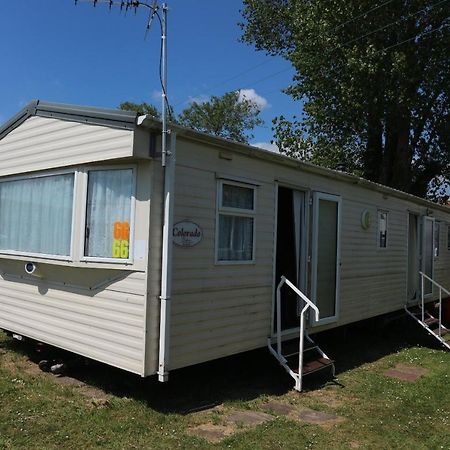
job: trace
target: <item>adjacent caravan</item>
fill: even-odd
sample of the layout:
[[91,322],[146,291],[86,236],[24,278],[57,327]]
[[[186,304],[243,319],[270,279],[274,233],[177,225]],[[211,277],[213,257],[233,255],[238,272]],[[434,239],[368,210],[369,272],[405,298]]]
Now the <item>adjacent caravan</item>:
[[[169,371],[268,345],[270,350],[296,381],[296,388],[301,390],[301,376],[332,364],[332,360],[320,348],[318,357],[308,361],[305,351],[313,347],[311,334],[404,308],[427,328],[425,312],[417,313],[413,306],[447,296],[445,287],[450,288],[450,209],[344,173],[321,168],[263,150],[175,126],[171,127],[166,166],[162,168],[160,151],[161,123],[154,118],[129,112],[36,102],[27,106],[0,129],[0,329],[61,348],[143,376],[157,375],[161,381],[167,381]],[[294,364],[284,352],[292,338],[297,349]],[[445,342],[443,326],[438,335]]]

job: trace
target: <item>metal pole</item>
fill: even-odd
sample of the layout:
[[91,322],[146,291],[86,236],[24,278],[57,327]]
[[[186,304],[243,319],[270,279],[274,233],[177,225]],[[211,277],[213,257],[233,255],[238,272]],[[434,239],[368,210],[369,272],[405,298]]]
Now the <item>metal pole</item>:
[[304,320],[304,315],[309,305],[305,305],[301,312],[300,323],[299,349],[299,355],[298,376],[296,386],[296,390],[300,392],[302,389],[302,382],[303,362],[304,340],[305,325]]
[[277,288],[277,301],[276,305],[277,317],[276,323],[277,343],[277,351],[278,355],[282,355],[281,333],[281,287],[284,283],[283,277],[282,276],[282,280],[279,284]]
[[425,319],[424,302],[424,275],[425,274],[421,273],[421,288],[422,306],[422,321],[423,323]]
[[164,167],[166,166],[167,148],[166,146],[167,142],[167,136],[168,132],[167,125],[167,57],[167,14],[168,8],[166,3],[163,3],[162,8],[162,33],[161,37],[162,41],[162,72],[161,76],[162,80],[162,139],[161,143],[162,165]]
[[441,337],[442,332],[441,327],[442,329],[442,290],[440,286],[439,288],[439,337]]

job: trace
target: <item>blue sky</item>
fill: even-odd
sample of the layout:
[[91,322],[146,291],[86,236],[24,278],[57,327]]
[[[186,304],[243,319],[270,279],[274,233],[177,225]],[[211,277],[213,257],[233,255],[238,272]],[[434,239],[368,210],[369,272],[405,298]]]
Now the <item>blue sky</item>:
[[[73,0],[32,0],[0,1],[0,46],[2,58],[2,69],[0,73],[0,122],[5,121],[32,99],[106,107],[116,107],[121,101],[128,100],[136,102],[145,101],[160,105],[160,88],[158,72],[160,34],[156,20],[148,37],[144,40],[147,12],[121,14],[116,7],[110,14],[107,6],[99,4],[96,8],[82,2],[75,6]],[[273,117],[282,114],[288,117],[299,112],[300,106],[280,91],[291,82],[293,72],[288,62],[276,57],[270,57],[238,41],[241,33],[238,23],[241,19],[239,11],[242,6],[241,0],[170,0],[169,5],[169,99],[177,112],[186,107],[191,99],[204,99],[211,95],[220,95],[229,90],[246,89],[247,95],[260,103],[265,124],[254,131],[253,143],[270,141],[272,137],[271,122]]]

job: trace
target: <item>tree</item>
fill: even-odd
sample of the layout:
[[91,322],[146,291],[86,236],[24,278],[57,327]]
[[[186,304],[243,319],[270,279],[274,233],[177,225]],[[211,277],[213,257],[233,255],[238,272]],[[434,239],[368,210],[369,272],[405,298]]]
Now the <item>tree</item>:
[[158,118],[160,117],[160,113],[156,107],[152,105],[145,102],[138,104],[131,102],[125,101],[127,102],[123,102],[119,105],[119,109],[123,110],[136,112],[141,115],[150,115]]
[[248,133],[248,132],[264,122],[259,118],[260,110],[256,104],[250,100],[242,97],[238,91],[225,93],[223,96],[212,96],[210,100],[202,103],[194,102],[180,113],[178,120],[181,125],[203,132],[241,142],[247,143],[254,136]]
[[369,179],[424,197],[431,186],[450,179],[450,12],[449,3],[444,0],[396,0],[388,2],[365,0],[244,0],[243,17],[243,40],[272,55],[280,55],[291,62],[296,71],[293,83],[286,91],[295,99],[304,101],[303,115],[291,124],[283,117],[276,119],[274,128],[281,151],[287,151],[294,138],[299,140],[301,149],[308,148],[307,157],[334,168],[339,164]]

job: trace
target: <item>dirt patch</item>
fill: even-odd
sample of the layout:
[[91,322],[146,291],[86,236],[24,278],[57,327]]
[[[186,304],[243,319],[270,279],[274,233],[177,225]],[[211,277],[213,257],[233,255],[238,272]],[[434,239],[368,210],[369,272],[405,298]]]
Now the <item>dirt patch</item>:
[[268,412],[274,414],[278,416],[288,416],[291,414],[295,414],[298,410],[298,408],[288,403],[284,403],[279,401],[271,401],[262,405],[262,409]]
[[291,415],[292,418],[295,418],[300,421],[312,424],[316,424],[324,426],[328,426],[343,422],[345,420],[343,417],[332,414],[325,413],[320,411],[309,409],[304,409],[300,411],[295,415]]
[[384,375],[391,378],[400,379],[398,380],[413,382],[427,374],[429,370],[421,367],[402,364],[399,364],[392,368],[384,372]]
[[228,411],[223,407],[217,407],[212,410],[191,415],[196,423],[187,431],[191,435],[200,437],[214,443],[219,442],[227,437],[231,436],[242,430],[252,428],[275,419],[272,415],[259,411],[233,409]]
[[343,417],[311,409],[293,405],[279,401],[271,401],[261,406],[264,410],[286,418],[303,422],[325,426],[333,425],[345,421]]
[[104,391],[98,388],[89,385],[75,378],[68,376],[50,376],[54,381],[60,385],[70,387],[77,389],[77,392],[90,400],[93,406],[100,407],[107,406],[110,396]]
[[338,408],[342,406],[347,403],[354,401],[356,399],[346,396],[345,399],[339,397],[334,389],[319,389],[314,391],[303,394],[308,398],[318,401],[332,408]]
[[202,424],[188,430],[188,434],[205,439],[210,442],[216,443],[234,434],[235,430],[233,426],[217,425],[208,423],[206,424]]
[[6,352],[2,357],[2,367],[7,369],[14,375],[21,372],[24,372],[34,378],[40,378],[44,377],[61,386],[75,388],[80,394],[89,399],[94,406],[99,407],[103,407],[108,404],[110,396],[102,390],[92,386],[88,385],[84,382],[70,376],[56,375],[44,372],[40,369],[38,364],[28,359],[13,360]]
[[12,359],[8,353],[6,353],[2,355],[2,359],[1,364],[2,364],[2,368],[5,369],[13,374],[17,373],[18,371],[17,362]]

